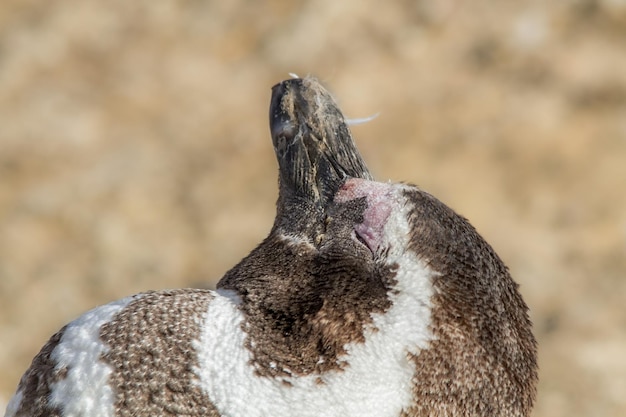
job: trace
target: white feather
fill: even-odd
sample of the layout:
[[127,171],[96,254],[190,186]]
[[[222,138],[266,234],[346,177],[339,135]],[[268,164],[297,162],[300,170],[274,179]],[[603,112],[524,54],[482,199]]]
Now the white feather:
[[345,120],[346,124],[351,125],[357,125],[367,123],[377,118],[380,114],[381,113],[376,113],[372,115],[367,117],[359,118],[346,118]]

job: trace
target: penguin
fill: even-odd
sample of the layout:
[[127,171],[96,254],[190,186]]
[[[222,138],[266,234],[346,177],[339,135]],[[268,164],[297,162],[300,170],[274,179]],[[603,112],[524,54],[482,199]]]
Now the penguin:
[[279,168],[279,194],[275,221],[269,235],[218,282],[216,290],[185,289],[145,292],[93,309],[61,329],[46,343],[22,378],[4,416],[348,416],[529,416],[535,398],[537,377],[536,348],[527,307],[503,262],[467,221],[431,195],[410,184],[374,182],[354,143],[343,115],[329,93],[314,78],[287,79],[273,88],[270,110],[270,130]]

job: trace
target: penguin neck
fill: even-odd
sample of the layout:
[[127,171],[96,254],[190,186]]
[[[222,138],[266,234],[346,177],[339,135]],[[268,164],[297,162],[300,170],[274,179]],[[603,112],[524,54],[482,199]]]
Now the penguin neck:
[[276,204],[277,208],[277,212],[272,229],[268,238],[285,236],[292,237],[301,242],[308,242],[313,245],[319,242],[320,237],[324,234],[325,226],[326,212],[321,202],[302,193],[298,194],[287,190],[281,185],[278,200]]
[[267,239],[224,276],[218,284],[219,289],[234,290],[241,299],[239,309],[244,314],[245,330],[248,336],[246,347],[252,352],[257,373],[266,376],[282,376],[320,374],[329,370],[343,368],[341,357],[345,355],[345,345],[364,341],[364,330],[372,323],[372,313],[383,313],[390,305],[388,290],[380,280],[369,279],[357,263],[359,259],[343,260],[343,265],[329,259],[304,237],[273,232]]

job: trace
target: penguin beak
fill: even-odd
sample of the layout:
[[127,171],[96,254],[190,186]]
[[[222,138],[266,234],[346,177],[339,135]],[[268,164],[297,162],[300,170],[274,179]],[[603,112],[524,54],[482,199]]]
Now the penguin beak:
[[279,205],[295,201],[312,205],[322,211],[331,202],[334,195],[348,177],[373,179],[356,147],[343,115],[330,94],[317,80],[308,77],[285,80],[273,87],[270,108],[270,127],[272,139],[279,166]]

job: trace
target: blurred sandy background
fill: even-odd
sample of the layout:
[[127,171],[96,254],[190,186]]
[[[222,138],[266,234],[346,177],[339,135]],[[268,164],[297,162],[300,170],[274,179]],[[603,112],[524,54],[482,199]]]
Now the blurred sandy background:
[[5,403],[34,355],[53,332],[91,307],[143,290],[191,286],[213,286],[217,279],[266,235],[272,223],[276,193],[276,165],[267,126],[270,86],[292,73],[317,75],[332,90],[349,118],[381,113],[374,122],[352,128],[359,146],[377,178],[416,182],[469,218],[508,263],[530,307],[540,345],[541,382],[535,416],[626,416],[626,42],[626,0],[514,1],[457,0],[380,2],[374,1],[102,1],[80,0],[51,1],[3,0],[0,4],[0,396]]

